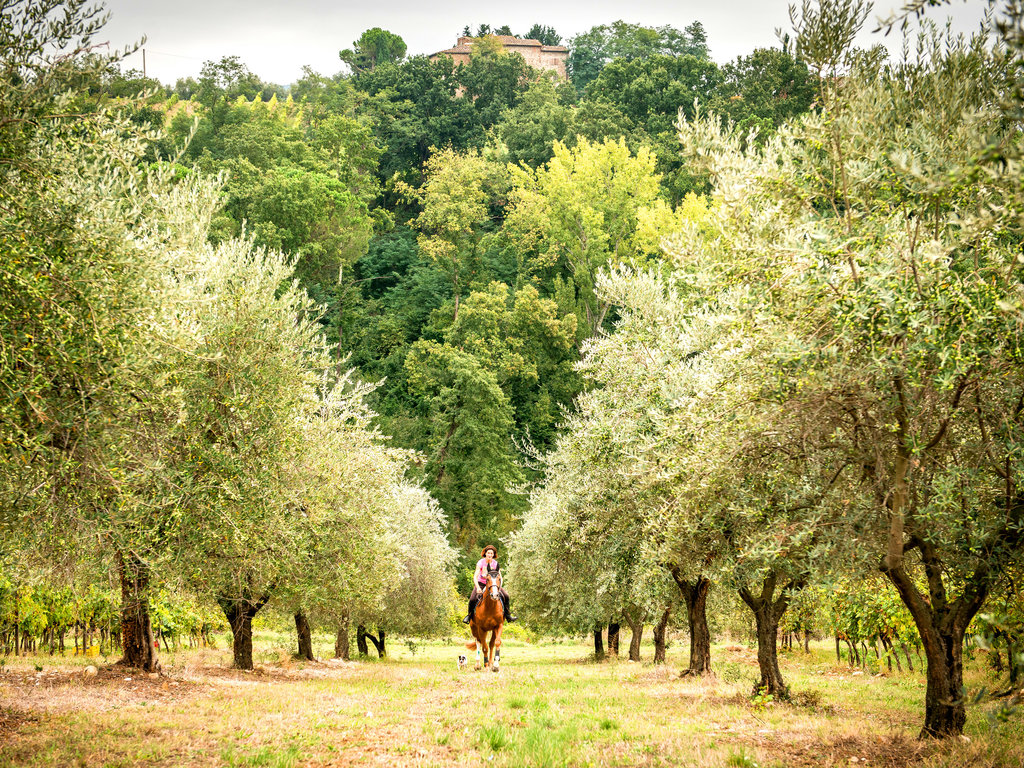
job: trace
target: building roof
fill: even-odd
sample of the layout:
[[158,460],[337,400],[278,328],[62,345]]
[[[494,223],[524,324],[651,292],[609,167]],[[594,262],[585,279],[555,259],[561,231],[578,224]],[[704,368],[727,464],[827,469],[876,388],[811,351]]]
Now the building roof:
[[537,46],[541,45],[539,40],[527,38],[519,38],[514,36],[502,35],[494,35],[503,46],[516,45],[521,45]]
[[[544,45],[538,40],[530,38],[518,38],[514,36],[498,35],[496,37],[503,47],[540,47],[546,51],[567,51],[568,48],[561,46],[550,46]],[[459,43],[461,44],[462,40],[467,38],[460,38]]]
[[[519,38],[507,35],[493,35],[504,48],[531,47],[538,47],[544,52],[567,52],[568,48],[561,46],[545,46],[539,40],[527,38]],[[460,36],[455,47],[439,51],[430,56],[436,56],[444,54],[471,54],[471,47],[476,38],[465,36]]]

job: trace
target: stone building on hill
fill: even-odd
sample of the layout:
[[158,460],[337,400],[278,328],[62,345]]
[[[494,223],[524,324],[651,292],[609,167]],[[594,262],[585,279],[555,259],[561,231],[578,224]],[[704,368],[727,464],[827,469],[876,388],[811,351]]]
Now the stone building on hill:
[[[566,67],[566,60],[568,56],[568,48],[561,46],[548,46],[535,39],[526,39],[504,35],[493,36],[505,53],[519,53],[528,65],[536,69],[554,71],[563,80],[567,78]],[[477,39],[467,36],[460,36],[455,47],[436,52],[429,57],[432,62],[441,56],[449,56],[459,65],[468,63],[472,47]]]

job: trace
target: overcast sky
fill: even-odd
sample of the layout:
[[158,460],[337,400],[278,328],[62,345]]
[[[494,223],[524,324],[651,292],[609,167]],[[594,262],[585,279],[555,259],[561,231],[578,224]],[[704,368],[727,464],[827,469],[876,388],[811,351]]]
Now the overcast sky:
[[[788,6],[792,0],[719,0],[713,3],[682,0],[572,0],[560,2],[529,0],[501,4],[467,0],[394,0],[384,3],[343,0],[105,0],[111,19],[98,38],[120,48],[145,36],[147,74],[171,85],[180,77],[197,76],[204,61],[234,54],[264,80],[287,85],[300,77],[303,64],[327,75],[342,70],[337,51],[350,47],[365,29],[380,26],[402,36],[410,54],[429,53],[452,46],[465,24],[509,25],[514,34],[524,34],[535,22],[554,27],[565,40],[596,25],[622,20],[647,26],[671,25],[680,29],[698,19],[706,29],[713,59],[721,64],[758,47],[777,45],[776,28],[789,29]],[[985,3],[974,0],[941,9],[941,17],[952,14],[955,28],[969,32],[978,26]],[[903,5],[899,0],[880,0],[866,27],[875,28],[875,18]],[[141,53],[128,58],[124,67],[142,68]]]

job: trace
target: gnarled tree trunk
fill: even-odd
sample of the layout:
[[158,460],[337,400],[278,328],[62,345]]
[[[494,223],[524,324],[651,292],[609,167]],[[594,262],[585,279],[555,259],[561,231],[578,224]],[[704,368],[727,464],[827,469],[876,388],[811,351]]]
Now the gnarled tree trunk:
[[671,606],[667,606],[658,623],[654,628],[654,641],[655,649],[654,662],[656,665],[665,663],[666,659],[666,641],[667,629],[671,611]]
[[160,668],[152,626],[149,614],[148,596],[149,592],[149,578],[148,567],[133,555],[125,556],[119,552],[117,556],[122,598],[121,607],[121,623],[123,656],[117,663],[124,666],[139,668],[149,672],[155,672]]
[[605,653],[603,641],[603,627],[596,626],[593,633],[594,637],[595,659],[598,661],[602,661],[605,657]]
[[357,651],[360,656],[368,657],[368,646],[366,638],[367,634],[365,626],[362,624],[357,624]]
[[755,687],[757,691],[772,695],[778,699],[787,699],[789,695],[788,687],[785,683],[778,664],[777,641],[779,624],[790,602],[793,593],[803,587],[805,583],[802,579],[794,579],[782,589],[780,595],[775,599],[777,580],[776,574],[771,574],[762,582],[762,589],[760,595],[754,595],[745,587],[738,590],[741,597],[755,615],[758,645],[758,662],[760,674],[760,680]]
[[962,734],[966,718],[966,704],[963,692],[963,669],[962,652],[963,640],[967,627],[984,602],[991,587],[992,578],[983,566],[966,583],[960,596],[950,604],[947,599],[938,558],[930,546],[922,545],[922,554],[931,594],[927,601],[901,565],[891,569],[883,560],[882,570],[895,586],[914,621],[924,646],[926,666],[925,721],[919,737],[948,737]]
[[629,651],[629,660],[637,662],[641,661],[640,651],[643,628],[643,618],[641,614],[633,614],[625,613],[624,617],[631,631],[631,637]]
[[608,625],[607,650],[609,655],[614,656],[618,656],[619,652],[619,645],[620,625],[615,621],[610,621]]
[[342,614],[337,631],[335,646],[335,658],[340,658],[346,661],[350,660],[349,637],[349,617],[347,612]]
[[253,670],[253,654],[252,620],[258,612],[270,599],[270,594],[268,593],[254,600],[248,595],[236,598],[222,597],[218,598],[218,602],[227,619],[232,630],[233,638],[233,658],[235,667],[244,670]]
[[709,579],[699,576],[692,580],[685,579],[679,567],[671,567],[670,571],[684,600],[686,606],[690,640],[690,656],[688,669],[683,671],[682,675],[694,675],[701,676],[712,672],[710,653],[710,634],[707,621],[706,606],[711,584]]
[[378,628],[378,637],[368,632],[366,636],[373,644],[378,653],[378,658],[383,658],[386,656],[385,635],[385,630]]
[[307,618],[301,610],[294,613],[294,619],[296,627],[298,643],[298,656],[308,660],[315,661],[312,648],[311,631]]

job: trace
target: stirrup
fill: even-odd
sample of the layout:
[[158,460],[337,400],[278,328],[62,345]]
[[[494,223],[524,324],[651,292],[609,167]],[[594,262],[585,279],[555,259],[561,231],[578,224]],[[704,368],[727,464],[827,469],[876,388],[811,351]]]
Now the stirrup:
[[470,616],[466,616],[462,621],[462,623],[467,624],[469,624],[471,620],[471,618]]
[[510,623],[518,620],[516,616],[514,616],[509,613],[505,616],[505,621]]

